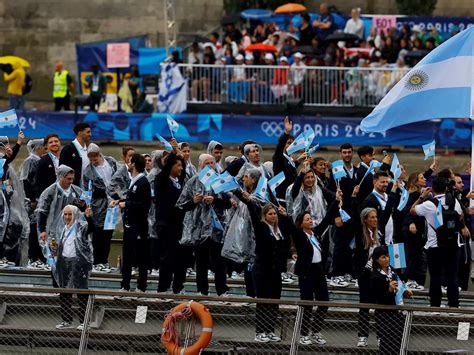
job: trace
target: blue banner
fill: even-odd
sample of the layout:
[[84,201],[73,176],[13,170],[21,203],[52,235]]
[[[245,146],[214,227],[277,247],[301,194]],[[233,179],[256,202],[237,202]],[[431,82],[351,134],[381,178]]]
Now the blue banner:
[[[444,120],[420,122],[392,129],[384,133],[366,133],[361,131],[359,125],[362,118],[293,116],[294,136],[311,127],[315,133],[314,143],[318,143],[322,146],[337,146],[348,141],[354,145],[401,146],[420,146],[435,139],[438,147],[446,147],[460,149],[470,149],[471,125],[469,120]],[[84,121],[91,125],[94,140],[109,140],[156,141],[157,133],[169,140],[171,136],[166,120],[167,114],[155,113],[151,114],[103,113],[78,113],[26,111],[17,111],[20,127],[28,138],[39,138],[54,132],[64,139],[73,139],[75,135],[72,129],[75,123]],[[180,114],[171,116],[181,125],[175,136],[179,141],[198,142],[206,143],[213,139],[225,144],[241,142],[250,138],[261,144],[276,144],[279,136],[284,132],[283,117],[271,116],[257,116],[218,114]],[[16,136],[18,132],[18,126],[11,126],[1,129],[1,135]]]

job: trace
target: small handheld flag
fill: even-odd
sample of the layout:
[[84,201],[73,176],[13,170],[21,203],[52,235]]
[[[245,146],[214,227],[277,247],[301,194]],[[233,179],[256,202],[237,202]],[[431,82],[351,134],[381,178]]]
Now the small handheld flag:
[[220,221],[214,209],[211,207],[210,211],[211,213],[212,223],[212,227],[215,229],[222,231],[224,231],[224,229],[221,222]]
[[208,165],[205,167],[199,172],[198,177],[199,181],[203,184],[207,191],[211,191],[211,185],[218,176],[218,174],[214,171],[210,165]]
[[232,176],[226,171],[220,175],[212,181],[211,186],[212,190],[217,194],[223,192],[227,192],[240,188],[240,186],[236,180],[235,177]]
[[19,123],[17,115],[15,109],[10,109],[12,110],[5,111],[0,113],[0,128],[4,128],[14,126],[19,126]]
[[345,170],[344,169],[344,164],[342,160],[337,160],[332,163],[332,170],[333,176],[335,180],[339,180],[346,176],[347,175]]
[[397,277],[398,286],[397,289],[395,299],[396,305],[402,305],[404,304],[403,300],[403,296],[406,289],[406,285],[402,282],[398,276]]
[[443,208],[441,203],[439,200],[438,204],[437,209],[435,216],[435,228],[437,229],[442,226],[444,224],[442,212]]
[[116,207],[111,207],[107,208],[106,216],[105,218],[103,230],[115,230],[115,229],[117,222],[118,211],[119,207],[115,206]]
[[397,244],[392,244],[388,245],[388,248],[390,260],[390,264],[393,268],[398,269],[406,268],[406,260],[405,256],[404,243],[395,243]]
[[2,178],[4,173],[4,167],[6,160],[7,159],[0,159],[0,178]]
[[341,208],[340,207],[339,212],[340,216],[342,220],[343,223],[344,221],[344,223],[350,220],[351,218],[349,214]]
[[290,155],[300,150],[306,149],[306,137],[304,133],[299,134],[297,137],[290,145],[287,149],[287,153]]
[[425,156],[424,160],[426,160],[431,157],[435,157],[435,152],[436,142],[434,139],[433,141],[427,144],[423,145],[422,146]]
[[399,186],[402,192],[400,200],[398,207],[397,206],[398,211],[402,211],[405,207],[407,204],[409,198],[409,194],[408,190],[401,186]]
[[173,149],[173,148],[169,142],[160,135],[158,134],[156,134],[156,136],[160,142],[164,145],[164,149],[167,151],[172,151]]
[[396,153],[394,153],[390,170],[393,174],[394,176],[394,180],[398,180],[401,175],[401,168],[399,160]]
[[261,199],[266,202],[270,200],[269,199],[267,187],[268,182],[267,178],[262,175],[259,180],[255,191],[255,195],[256,197]]
[[83,190],[81,195],[79,199],[85,202],[87,206],[91,206],[90,205],[92,201],[92,192],[91,190],[85,191],[87,190]]
[[315,137],[315,133],[313,129],[314,128],[309,127],[304,133],[305,139],[305,149],[308,150],[313,141]]
[[315,153],[316,151],[320,146],[320,144],[318,143],[312,147],[308,150],[308,155],[311,155]]
[[177,133],[179,129],[179,125],[171,116],[167,116],[167,123],[172,137],[174,138],[174,133]]
[[282,171],[276,175],[268,181],[268,185],[274,196],[276,197],[276,188],[282,184],[285,180],[285,176],[283,171]]
[[376,169],[381,167],[382,165],[382,163],[374,159],[370,162],[369,167],[364,175],[363,179],[371,173]]

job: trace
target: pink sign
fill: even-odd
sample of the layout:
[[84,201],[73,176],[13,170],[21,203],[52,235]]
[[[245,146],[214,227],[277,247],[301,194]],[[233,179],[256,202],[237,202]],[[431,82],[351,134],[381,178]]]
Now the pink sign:
[[107,68],[128,68],[130,65],[130,43],[107,43]]
[[396,16],[384,15],[379,15],[375,16],[372,16],[373,22],[373,26],[377,28],[377,34],[380,34],[380,31],[383,31],[386,35],[389,28],[396,28]]

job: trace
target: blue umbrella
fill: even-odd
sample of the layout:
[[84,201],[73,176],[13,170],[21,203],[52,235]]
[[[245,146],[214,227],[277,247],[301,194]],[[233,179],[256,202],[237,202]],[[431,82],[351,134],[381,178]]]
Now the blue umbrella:
[[241,12],[240,16],[245,19],[252,20],[261,20],[269,18],[272,14],[272,10],[256,9],[248,9]]

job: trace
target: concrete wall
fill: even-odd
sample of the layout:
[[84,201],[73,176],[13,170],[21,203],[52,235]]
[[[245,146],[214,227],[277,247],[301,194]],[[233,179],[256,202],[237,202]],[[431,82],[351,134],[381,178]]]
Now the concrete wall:
[[[153,46],[164,45],[164,0],[0,0],[0,55],[19,55],[30,61],[31,65],[30,72],[34,81],[33,91],[29,95],[30,99],[47,99],[51,97],[54,63],[61,59],[65,64],[65,68],[76,75],[76,61],[75,44],[136,35],[148,34]],[[187,0],[176,0],[176,18],[178,33],[205,33],[218,25],[222,14],[222,0],[207,0],[203,1]],[[1,79],[0,95],[5,96],[5,85]]]

